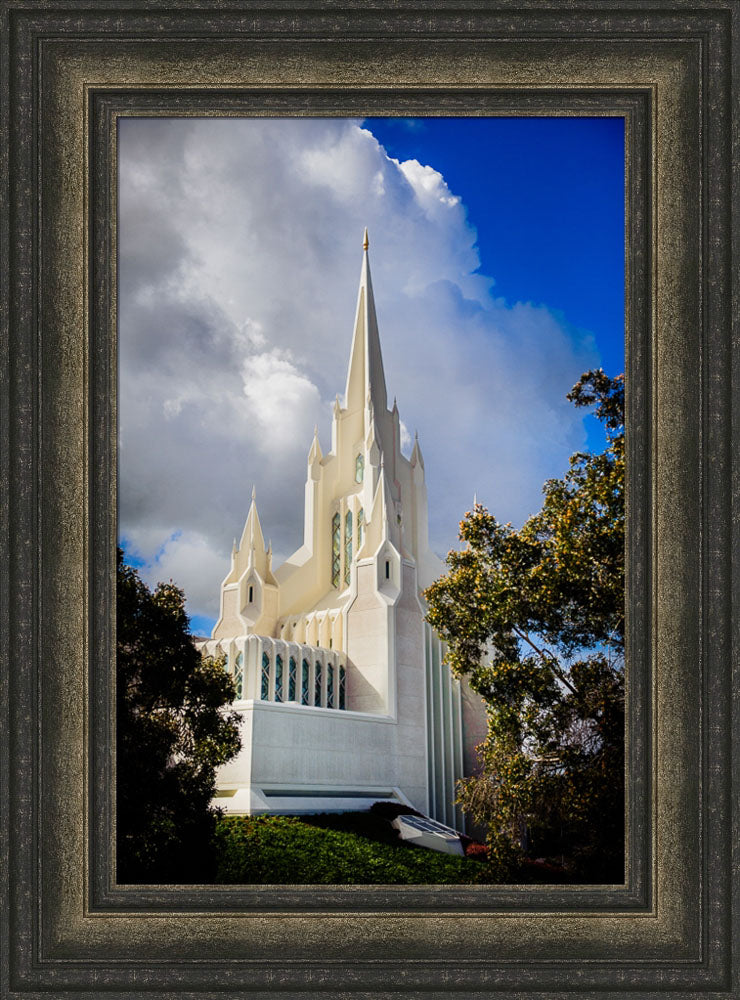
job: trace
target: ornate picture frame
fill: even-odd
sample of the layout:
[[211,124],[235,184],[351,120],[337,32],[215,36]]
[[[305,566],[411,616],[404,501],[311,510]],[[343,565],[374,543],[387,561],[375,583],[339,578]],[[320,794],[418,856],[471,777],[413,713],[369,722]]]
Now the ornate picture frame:
[[[737,620],[731,583],[738,559],[732,394],[737,366],[737,279],[732,207],[737,201],[737,86],[732,70],[740,12],[733,0],[570,4],[525,2],[377,3],[185,3],[46,3],[6,0],[2,8],[3,225],[0,246],[4,280],[3,511],[7,511],[3,584],[3,951],[1,996],[194,995],[520,996],[563,995],[732,997],[738,991],[737,858],[739,799],[731,765],[737,762]],[[116,336],[116,119],[135,114],[619,114],[625,117],[627,154],[628,714],[628,864],[625,886],[120,887],[114,882],[113,713]]]

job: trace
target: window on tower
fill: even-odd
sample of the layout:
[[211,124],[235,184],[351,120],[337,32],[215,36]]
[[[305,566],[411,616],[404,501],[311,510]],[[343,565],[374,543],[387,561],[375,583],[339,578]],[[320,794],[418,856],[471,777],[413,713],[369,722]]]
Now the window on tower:
[[301,705],[309,705],[309,664],[307,660],[303,658],[302,662],[301,683]]
[[364,512],[363,508],[360,508],[357,515],[357,545],[358,551],[362,546],[364,538],[364,529],[365,527]]
[[359,453],[356,458],[355,479],[357,483],[362,483],[364,478],[364,455],[361,453]]
[[291,701],[296,701],[296,692],[297,668],[295,659],[291,656],[289,660],[289,669],[288,700]]
[[345,585],[349,585],[351,573],[351,565],[353,550],[353,532],[352,515],[351,511],[347,511],[345,519],[345,557],[344,580]]
[[279,654],[276,656],[275,667],[275,681],[274,700],[279,703],[283,700],[282,696],[283,690],[283,662],[282,658]]
[[270,659],[268,654],[264,651],[262,659],[261,686],[261,700],[265,701],[269,700],[270,678]]
[[234,680],[236,692],[236,698],[240,700],[243,696],[243,682],[244,678],[243,669],[243,656],[241,652],[239,652],[236,657],[235,661],[234,676]]
[[332,521],[332,586],[336,588],[339,586],[340,580],[341,552],[341,530],[340,526],[341,522],[339,512],[334,514]]
[[346,674],[344,665],[340,665],[339,670],[339,709],[343,710],[345,709],[346,691]]
[[315,674],[314,697],[314,706],[320,706],[322,702],[322,666],[319,661],[315,661]]

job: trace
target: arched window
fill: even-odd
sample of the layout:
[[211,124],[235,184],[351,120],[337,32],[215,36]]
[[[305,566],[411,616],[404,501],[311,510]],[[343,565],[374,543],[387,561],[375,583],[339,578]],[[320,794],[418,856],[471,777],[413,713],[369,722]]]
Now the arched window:
[[275,679],[275,685],[274,700],[280,703],[283,699],[283,662],[282,658],[279,654],[276,656]]
[[346,694],[346,673],[344,665],[340,665],[339,670],[339,680],[338,703],[339,710],[345,710]]
[[364,476],[364,455],[361,453],[359,453],[356,458],[355,476],[355,480],[358,484],[363,482]]
[[301,705],[309,705],[309,664],[307,660],[303,658],[302,663],[301,686]]
[[332,521],[332,586],[336,588],[339,587],[340,579],[341,551],[341,540],[340,517],[338,512],[334,514]]
[[329,708],[334,708],[334,671],[333,666],[330,662],[327,666],[327,691],[326,706]]
[[236,692],[236,699],[242,699],[243,695],[243,656],[240,651],[235,658],[234,676],[234,680]]
[[295,659],[291,656],[289,660],[288,691],[288,701],[296,701],[296,696],[297,668]]
[[353,540],[352,515],[351,511],[347,511],[345,519],[345,557],[344,580],[345,585],[349,585],[350,581],[353,546]]
[[261,688],[261,700],[265,701],[269,700],[270,678],[270,659],[268,654],[264,651],[262,659]]
[[364,538],[365,521],[363,508],[360,508],[357,515],[357,545],[358,551],[362,546]]
[[322,702],[322,666],[320,662],[316,660],[315,665],[315,675],[314,698],[314,706],[320,706]]

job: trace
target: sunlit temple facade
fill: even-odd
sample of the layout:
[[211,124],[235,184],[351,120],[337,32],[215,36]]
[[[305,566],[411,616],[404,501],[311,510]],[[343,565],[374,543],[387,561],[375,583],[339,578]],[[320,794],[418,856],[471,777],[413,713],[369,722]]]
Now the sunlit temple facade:
[[456,780],[471,771],[474,746],[486,735],[483,702],[443,664],[443,644],[425,621],[422,591],[443,572],[443,564],[429,547],[424,462],[417,437],[409,459],[401,453],[399,412],[396,403],[389,409],[370,272],[366,232],[352,343],[344,399],[334,404],[331,451],[323,455],[316,429],[307,460],[303,546],[275,569],[261,529],[254,492],[241,539],[233,548],[229,572],[221,585],[220,615],[211,637],[200,645],[207,654],[224,654],[237,689],[243,747],[238,757],[219,770],[217,804],[230,814],[306,813],[369,808],[377,800],[399,800],[442,822],[462,829],[462,816],[454,801]]

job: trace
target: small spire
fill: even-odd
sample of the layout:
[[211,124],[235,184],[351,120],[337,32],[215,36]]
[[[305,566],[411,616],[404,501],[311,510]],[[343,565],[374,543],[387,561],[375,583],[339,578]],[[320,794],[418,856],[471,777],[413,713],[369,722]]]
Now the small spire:
[[253,485],[252,492],[252,500],[245,524],[239,544],[239,550],[245,550],[264,549],[264,541],[257,511],[256,500],[256,490]]
[[476,507],[478,503],[477,498],[477,492],[474,492],[474,501],[473,505],[474,509]]
[[397,401],[396,397],[394,395],[393,409],[396,413],[398,412]]
[[412,466],[419,465],[423,471],[424,468],[424,463],[420,447],[418,435],[418,431],[415,430],[414,443],[410,460]]
[[315,425],[313,438],[311,446],[309,450],[308,459],[309,465],[321,460],[323,456],[320,445],[318,433],[318,425]]
[[363,249],[366,253],[370,245],[369,244],[368,230],[366,226],[364,232]]

